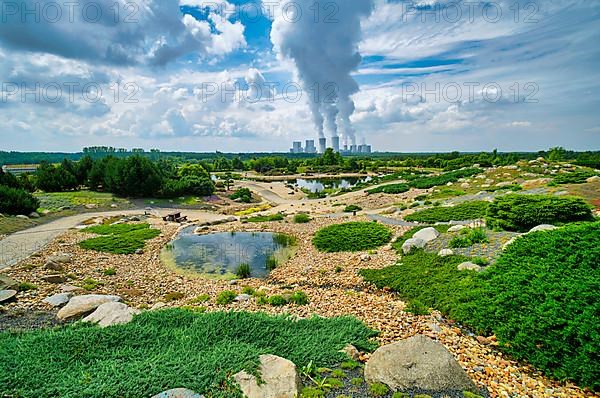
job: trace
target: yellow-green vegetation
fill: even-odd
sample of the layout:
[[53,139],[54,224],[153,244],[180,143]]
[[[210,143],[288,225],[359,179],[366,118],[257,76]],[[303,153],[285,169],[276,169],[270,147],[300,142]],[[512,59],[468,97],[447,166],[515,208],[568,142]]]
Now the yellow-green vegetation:
[[449,243],[449,248],[460,248],[469,247],[475,244],[489,242],[486,232],[484,228],[476,228],[472,229],[466,228],[461,230],[458,235],[452,238]]
[[164,297],[164,298],[166,302],[170,302],[180,300],[186,296],[183,293],[179,292],[168,292]]
[[525,360],[559,380],[571,380],[594,389],[600,388],[600,368],[589,365],[597,362],[597,349],[600,345],[600,324],[595,320],[600,309],[598,260],[600,256],[600,222],[567,225],[556,230],[524,235],[509,246],[494,264],[481,273],[458,271],[457,265],[470,259],[460,256],[440,257],[433,253],[418,251],[405,256],[396,265],[378,270],[361,270],[361,276],[381,288],[387,286],[398,292],[404,299],[437,309],[454,319],[484,334],[493,333],[497,336],[502,348],[514,357]]
[[96,289],[100,286],[104,284],[103,283],[99,281],[97,281],[91,278],[87,278],[83,280],[83,283],[82,288],[88,291],[91,291]]
[[27,282],[22,282],[17,285],[17,289],[20,293],[21,292],[39,289],[38,288],[35,284],[34,284]]
[[226,290],[219,293],[216,299],[216,303],[220,305],[225,305],[229,304],[233,302],[237,296],[237,295],[234,291],[228,290]]
[[285,219],[284,215],[280,213],[270,215],[262,216],[257,216],[248,218],[247,221],[253,223],[272,222],[281,221]]
[[250,278],[251,274],[251,268],[249,264],[245,263],[243,263],[238,266],[236,270],[236,276],[241,279],[243,279]]
[[131,254],[136,252],[136,250],[144,248],[146,240],[152,239],[160,235],[160,230],[150,228],[149,224],[144,223],[142,224],[126,224],[100,225],[86,228],[81,231],[83,232],[96,234],[101,236],[84,240],[78,244],[84,249],[117,254]]
[[[351,343],[362,351],[371,351],[377,346],[369,340],[377,334],[353,317],[325,318],[314,317],[303,319],[244,312],[223,312],[205,313],[180,309],[170,309],[159,311],[147,311],[137,316],[128,324],[105,328],[83,323],[22,333],[0,333],[0,395],[45,398],[60,396],[75,397],[106,398],[152,396],[170,388],[183,386],[208,396],[219,398],[242,397],[241,393],[231,379],[231,375],[243,370],[253,374],[257,371],[259,354],[269,353],[287,358],[300,367],[312,362],[331,367],[343,360],[346,354],[338,351]],[[119,370],[119,377],[115,377],[115,369]]]
[[202,294],[189,301],[189,304],[202,304],[210,300],[210,296],[206,294]]
[[372,396],[376,397],[380,397],[385,395],[388,393],[389,389],[385,384],[381,383],[374,383],[369,386],[369,391]]
[[6,235],[29,228],[38,224],[35,220],[20,218],[10,216],[12,217],[0,217],[0,235]]
[[103,275],[108,276],[112,276],[116,275],[116,270],[113,268],[109,268],[103,271]]
[[307,223],[311,221],[311,220],[310,216],[304,213],[299,213],[295,215],[294,214],[293,222],[299,224]]
[[373,222],[349,222],[351,223],[336,224],[323,228],[316,233],[313,239],[313,245],[319,250],[323,252],[342,252],[349,251],[353,252],[374,249],[390,242],[392,235],[391,231],[386,227],[380,224]]
[[238,216],[246,216],[259,212],[265,211],[270,209],[272,205],[266,204],[256,207],[251,207],[251,208],[236,212],[235,215]]
[[130,203],[128,200],[116,197],[110,193],[103,193],[83,190],[81,191],[57,192],[45,192],[35,193],[34,195],[40,202],[39,209],[40,211],[47,210],[51,212],[59,211],[61,208],[82,206],[89,205],[95,205],[104,208],[110,207],[111,204],[116,204],[120,207],[126,207]]
[[410,190],[410,188],[408,184],[390,184],[386,185],[383,185],[366,191],[370,194],[380,193],[391,194],[398,194],[406,192]]

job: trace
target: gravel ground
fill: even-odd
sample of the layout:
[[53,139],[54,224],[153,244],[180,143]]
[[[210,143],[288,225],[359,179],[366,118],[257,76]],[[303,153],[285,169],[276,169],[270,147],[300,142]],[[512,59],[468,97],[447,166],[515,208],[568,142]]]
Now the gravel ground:
[[[4,271],[15,280],[33,283],[39,287],[36,291],[19,293],[17,302],[6,305],[5,310],[49,311],[41,299],[61,291],[61,286],[47,283],[40,278],[50,273],[42,267],[48,256],[55,253],[71,253],[75,261],[66,265],[64,274],[70,278],[70,285],[82,286],[84,279],[91,278],[100,283],[97,289],[90,292],[81,289],[80,294],[91,293],[118,294],[132,306],[143,309],[166,300],[165,295],[170,292],[181,292],[184,296],[181,300],[164,303],[172,307],[189,305],[189,301],[202,294],[209,294],[210,300],[203,304],[209,311],[228,310],[263,311],[272,314],[287,313],[303,317],[315,315],[334,316],[353,315],[380,332],[378,343],[386,344],[420,334],[436,339],[449,349],[479,387],[488,389],[491,397],[585,397],[600,396],[580,389],[576,386],[547,379],[528,367],[504,357],[492,339],[479,339],[434,311],[428,316],[417,316],[403,311],[405,305],[395,294],[377,289],[364,283],[358,272],[361,268],[383,268],[396,262],[398,256],[389,245],[371,253],[318,253],[311,244],[312,234],[323,226],[351,220],[366,220],[365,216],[342,219],[318,218],[307,224],[276,223],[256,224],[235,223],[211,227],[212,231],[248,230],[281,232],[297,236],[299,245],[295,255],[286,263],[277,268],[267,280],[251,279],[240,281],[234,286],[228,281],[203,279],[193,275],[179,273],[164,266],[159,258],[161,248],[173,238],[180,225],[162,223],[158,218],[149,220],[163,232],[160,236],[149,241],[142,255],[116,255],[97,253],[81,249],[76,243],[90,236],[76,231],[68,231],[52,242],[35,257],[31,257]],[[260,306],[254,300],[222,306],[215,303],[216,295],[225,289],[240,292],[243,286],[259,287],[270,295],[302,290],[309,296],[310,304],[303,306],[287,305],[282,307]],[[397,236],[409,227],[389,226]],[[113,267],[117,273],[112,276],[105,276],[102,271]],[[369,353],[361,353],[361,361],[367,361]]]
[[15,308],[4,310],[0,306],[0,332],[7,331],[24,331],[55,326],[61,324],[56,318],[56,311],[35,310],[29,311],[23,309]]

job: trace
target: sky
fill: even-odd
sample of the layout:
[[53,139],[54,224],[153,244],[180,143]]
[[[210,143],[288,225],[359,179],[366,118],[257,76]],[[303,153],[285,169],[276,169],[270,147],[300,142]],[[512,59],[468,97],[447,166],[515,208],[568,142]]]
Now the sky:
[[343,143],[370,143],[376,151],[420,152],[463,151],[535,151],[557,146],[578,150],[600,150],[600,2],[579,0],[500,0],[493,2],[446,0],[79,0],[45,0],[0,1],[0,151],[78,151],[87,146],[102,145],[119,147],[201,152],[287,152],[293,142],[339,135]]

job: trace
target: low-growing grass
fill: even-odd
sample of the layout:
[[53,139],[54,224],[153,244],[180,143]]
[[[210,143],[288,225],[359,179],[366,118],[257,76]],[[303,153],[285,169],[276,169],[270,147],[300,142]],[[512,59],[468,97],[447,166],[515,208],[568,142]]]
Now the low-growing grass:
[[85,249],[116,254],[133,254],[136,250],[144,248],[146,240],[152,239],[160,235],[160,230],[150,228],[148,224],[117,224],[115,225],[101,225],[86,228],[81,231],[85,232],[99,234],[100,236],[85,240],[79,243],[80,247]]
[[253,223],[272,222],[281,221],[285,219],[284,215],[280,213],[270,215],[262,216],[257,216],[248,218],[247,221]]
[[391,194],[397,194],[404,193],[410,190],[410,188],[408,184],[390,184],[386,185],[383,185],[366,191],[370,194],[380,193]]
[[459,234],[451,239],[449,243],[449,248],[462,248],[469,247],[475,244],[489,242],[487,235],[484,228],[477,228],[471,229],[468,228],[461,230]]
[[580,184],[585,183],[587,179],[598,174],[590,170],[579,169],[571,172],[560,173],[553,177],[553,182],[557,184]]
[[386,227],[380,224],[373,222],[349,222],[351,223],[337,224],[323,228],[316,233],[313,239],[313,243],[316,248],[323,252],[341,252],[348,251],[353,252],[374,249],[390,242],[392,235],[391,231]]
[[458,271],[457,265],[470,259],[460,256],[441,257],[421,250],[405,256],[396,265],[378,270],[362,270],[360,275],[380,288],[389,287],[396,291],[411,304],[438,309],[452,318],[483,333],[495,333],[502,348],[516,358],[525,360],[559,380],[571,380],[594,389],[600,389],[600,368],[596,366],[600,344],[600,324],[596,321],[600,308],[598,292],[600,277],[598,270],[600,254],[600,222],[569,225],[556,230],[524,235],[511,244],[494,264],[481,273]]
[[370,351],[377,346],[369,340],[375,333],[353,317],[293,319],[284,316],[270,316],[262,313],[230,312],[201,313],[178,309],[161,311],[149,311],[137,316],[128,324],[105,328],[80,323],[59,328],[20,333],[0,333],[0,395],[47,397],[94,397],[152,396],[168,389],[184,386],[197,392],[214,397],[241,397],[241,393],[230,379],[231,375],[244,369],[254,374],[257,368],[259,355],[268,353],[282,356],[301,366],[311,361],[322,366],[332,366],[344,360],[346,355],[338,351],[351,343],[361,350]]
[[310,216],[304,213],[299,213],[295,215],[294,214],[293,222],[299,224],[307,223],[311,221],[311,220]]
[[485,217],[490,202],[482,201],[468,201],[451,207],[437,207],[421,210],[404,217],[406,221],[428,223],[456,221],[481,219]]

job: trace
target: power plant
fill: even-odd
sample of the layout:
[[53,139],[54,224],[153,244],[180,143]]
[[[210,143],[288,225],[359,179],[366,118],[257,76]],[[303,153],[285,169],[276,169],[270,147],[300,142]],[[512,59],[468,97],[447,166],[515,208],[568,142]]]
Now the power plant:
[[[317,151],[314,140],[306,140],[304,149],[302,146],[302,142],[298,141],[293,142],[290,153],[295,154],[299,154],[304,153],[308,154],[321,153],[321,154],[325,152],[327,148],[327,138],[320,138],[318,142],[319,146]],[[361,145],[348,145],[346,144],[340,149],[340,137],[331,137],[331,147],[336,153],[347,154],[368,154],[372,153],[372,146],[365,143]]]

